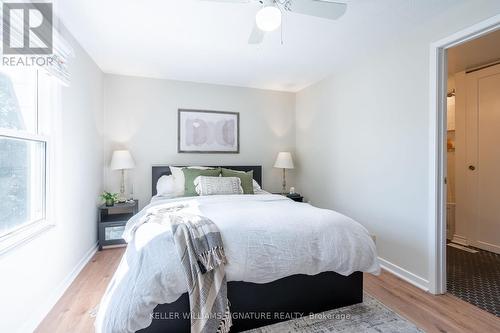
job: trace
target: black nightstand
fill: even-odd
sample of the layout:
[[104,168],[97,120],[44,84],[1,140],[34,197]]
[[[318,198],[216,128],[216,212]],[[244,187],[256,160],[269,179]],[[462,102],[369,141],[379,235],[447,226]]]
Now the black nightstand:
[[286,196],[294,201],[299,202],[303,202],[303,197],[299,194],[298,193],[292,194],[273,193],[273,194],[277,194]]
[[98,207],[99,212],[98,221],[98,229],[99,251],[105,246],[124,244],[127,244],[122,238],[122,234],[125,228],[127,221],[133,216],[138,213],[138,200],[134,200],[134,202],[126,203],[117,203],[113,206],[109,207],[104,205]]

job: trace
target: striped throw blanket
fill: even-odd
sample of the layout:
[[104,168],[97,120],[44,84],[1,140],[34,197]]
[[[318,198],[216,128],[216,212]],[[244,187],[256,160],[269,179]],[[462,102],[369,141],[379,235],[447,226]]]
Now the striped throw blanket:
[[193,207],[189,204],[173,204],[158,206],[150,210],[145,218],[145,222],[170,223],[173,235],[174,242],[186,275],[191,312],[191,333],[228,333],[232,324],[227,295],[227,286],[224,268],[226,262],[221,235],[216,225],[210,220],[202,215]]

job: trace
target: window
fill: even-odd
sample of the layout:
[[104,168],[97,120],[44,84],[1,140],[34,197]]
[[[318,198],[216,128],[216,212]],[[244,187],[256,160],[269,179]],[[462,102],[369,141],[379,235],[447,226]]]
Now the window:
[[48,139],[45,127],[47,120],[41,106],[47,98],[40,96],[46,92],[44,72],[31,69],[4,67],[0,67],[0,241],[22,230],[28,230],[46,219],[46,197],[47,157]]

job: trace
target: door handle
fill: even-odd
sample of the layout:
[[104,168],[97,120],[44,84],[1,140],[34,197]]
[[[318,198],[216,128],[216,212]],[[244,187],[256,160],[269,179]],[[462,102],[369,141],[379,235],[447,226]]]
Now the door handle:
[[472,171],[473,171],[477,168],[473,165],[469,165],[468,169]]

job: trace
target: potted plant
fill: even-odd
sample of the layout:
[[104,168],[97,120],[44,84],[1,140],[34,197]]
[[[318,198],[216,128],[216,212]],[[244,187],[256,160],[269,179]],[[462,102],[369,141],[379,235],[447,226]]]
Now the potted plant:
[[105,201],[105,205],[109,207],[114,206],[115,203],[118,199],[118,195],[117,193],[113,193],[107,192],[106,191],[101,194],[101,198]]

